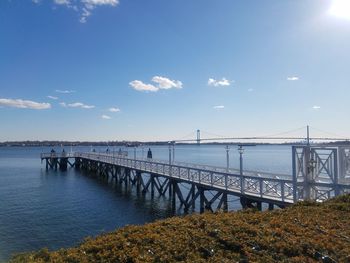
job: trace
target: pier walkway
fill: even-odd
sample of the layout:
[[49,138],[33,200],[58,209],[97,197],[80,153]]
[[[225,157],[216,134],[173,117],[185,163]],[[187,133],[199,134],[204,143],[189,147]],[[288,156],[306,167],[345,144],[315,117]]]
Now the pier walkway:
[[[46,168],[58,168],[65,170],[70,165],[101,177],[114,179],[118,182],[133,185],[142,193],[149,191],[154,195],[155,190],[161,195],[168,193],[175,208],[176,199],[180,202],[180,207],[184,207],[185,212],[194,207],[198,197],[200,205],[200,212],[207,210],[227,210],[227,195],[233,195],[239,197],[243,207],[254,207],[261,209],[263,203],[267,203],[270,210],[275,205],[283,207],[301,200],[309,199],[323,201],[345,192],[350,192],[350,149],[343,147],[333,148],[302,146],[293,146],[293,172],[290,176],[217,167],[211,166],[151,159],[130,158],[114,153],[78,152],[70,153],[45,153],[41,155],[41,159],[46,161]],[[213,191],[217,193],[208,198],[205,191]],[[188,185],[185,191],[182,184]]]

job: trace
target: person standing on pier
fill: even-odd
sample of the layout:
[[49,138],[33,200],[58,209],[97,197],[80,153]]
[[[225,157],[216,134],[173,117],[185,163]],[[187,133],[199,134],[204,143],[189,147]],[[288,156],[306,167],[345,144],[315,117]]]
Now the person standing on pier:
[[152,152],[150,148],[149,149],[147,153],[147,158],[152,159]]

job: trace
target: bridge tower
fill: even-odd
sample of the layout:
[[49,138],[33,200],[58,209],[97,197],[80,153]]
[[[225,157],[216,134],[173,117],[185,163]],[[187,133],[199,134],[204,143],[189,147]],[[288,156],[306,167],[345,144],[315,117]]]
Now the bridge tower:
[[197,145],[201,144],[200,143],[200,131],[198,128],[197,133],[197,137],[196,142],[197,140]]

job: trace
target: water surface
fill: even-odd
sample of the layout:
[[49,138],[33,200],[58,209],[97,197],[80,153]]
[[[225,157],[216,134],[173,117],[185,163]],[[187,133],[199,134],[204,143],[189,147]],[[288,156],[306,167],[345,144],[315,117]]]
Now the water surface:
[[[0,262],[4,262],[14,253],[36,250],[45,247],[55,249],[77,245],[87,236],[93,236],[130,224],[142,224],[173,215],[176,211],[171,210],[169,201],[165,198],[155,198],[152,202],[149,195],[144,196],[136,194],[134,190],[126,190],[118,185],[113,185],[87,176],[73,169],[63,172],[50,170],[46,171],[45,165],[40,163],[39,156],[41,152],[49,152],[52,148],[32,147],[0,147]],[[291,174],[291,146],[257,146],[244,149],[244,165],[245,169]],[[184,146],[180,145],[175,147],[175,160],[220,166],[226,167],[226,151],[224,146],[219,145]],[[168,146],[152,146],[153,158],[168,160],[169,151]],[[230,167],[239,168],[239,155],[236,146],[230,146]],[[147,154],[148,146],[136,149],[137,158]],[[90,151],[92,147],[74,147],[72,151]],[[130,158],[134,156],[134,148],[122,148],[128,151]],[[95,151],[105,151],[107,146],[95,147]],[[62,151],[63,147],[55,147],[55,151]],[[116,150],[120,147],[110,147],[110,150]],[[238,209],[238,205],[233,202],[233,207]],[[65,147],[65,151],[70,151],[71,147]]]

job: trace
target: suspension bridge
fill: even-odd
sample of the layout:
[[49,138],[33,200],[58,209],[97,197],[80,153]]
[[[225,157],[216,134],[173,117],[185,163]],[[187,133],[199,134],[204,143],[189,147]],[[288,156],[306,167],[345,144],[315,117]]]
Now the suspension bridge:
[[41,154],[41,159],[45,160],[47,169],[51,168],[65,170],[70,166],[101,178],[112,180],[127,187],[135,187],[138,193],[145,193],[150,192],[152,197],[156,194],[160,196],[168,195],[175,210],[176,205],[185,211],[194,210],[197,204],[200,212],[221,210],[228,211],[228,196],[235,196],[239,198],[243,208],[254,207],[260,210],[265,202],[270,210],[275,206],[283,207],[302,200],[310,200],[323,201],[341,194],[350,192],[350,145],[328,145],[312,144],[314,140],[327,140],[332,139],[327,137],[310,137],[308,126],[306,137],[261,136],[249,137],[200,138],[200,130],[196,131],[196,138],[191,140],[199,144],[203,141],[228,140],[258,140],[270,139],[283,140],[291,138],[304,141],[306,143],[292,146],[292,161],[293,169],[292,174],[286,176],[270,173],[247,171],[243,170],[243,145],[239,145],[240,157],[240,169],[233,169],[228,166],[218,167],[188,163],[176,162],[171,156],[171,144],[182,142],[189,142],[191,139],[184,139],[169,141],[169,160],[167,161],[150,158],[132,158],[121,152],[112,152],[98,153],[94,152],[48,153]]

